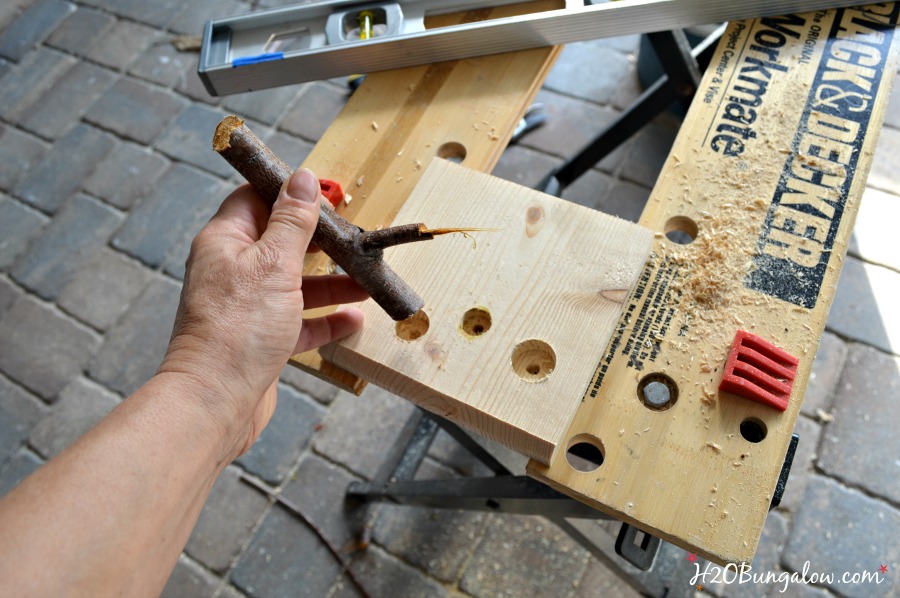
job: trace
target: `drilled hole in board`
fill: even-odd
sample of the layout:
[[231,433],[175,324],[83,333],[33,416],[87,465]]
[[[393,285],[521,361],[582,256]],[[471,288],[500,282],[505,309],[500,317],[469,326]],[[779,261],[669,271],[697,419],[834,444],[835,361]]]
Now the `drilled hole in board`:
[[602,464],[604,460],[604,448],[602,442],[598,439],[590,435],[584,434],[580,434],[572,439],[569,444],[566,454],[566,459],[570,466],[577,471],[582,472],[591,472],[599,468]]
[[665,225],[665,235],[671,241],[678,244],[689,244],[695,240],[699,231],[697,224],[690,218],[683,216],[676,216],[669,219]]
[[472,308],[464,313],[461,325],[461,330],[467,335],[471,337],[477,337],[482,335],[490,330],[492,323],[491,315],[485,308]]
[[749,442],[754,443],[758,443],[765,439],[767,432],[766,425],[760,419],[750,417],[741,422],[740,427],[740,432],[742,437]]
[[544,341],[536,339],[529,339],[518,344],[513,350],[511,364],[514,371],[520,378],[527,382],[539,382],[547,379],[556,367],[556,354],[552,347]]
[[404,320],[397,322],[395,328],[397,337],[405,341],[415,341],[424,335],[429,330],[430,322],[428,315],[423,310],[419,310],[416,314]]
[[649,409],[657,411],[665,411],[672,407],[678,398],[678,385],[668,376],[661,373],[650,373],[642,378],[638,383],[637,388],[637,398]]
[[438,157],[448,160],[455,163],[461,163],[465,158],[467,154],[466,147],[457,142],[447,142],[439,147],[437,153]]

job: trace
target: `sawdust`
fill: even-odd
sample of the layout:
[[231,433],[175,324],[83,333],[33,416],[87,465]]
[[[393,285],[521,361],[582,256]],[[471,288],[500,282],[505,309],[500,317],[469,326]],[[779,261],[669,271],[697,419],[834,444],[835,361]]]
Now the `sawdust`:
[[[678,350],[691,355],[691,364],[685,371],[701,372],[706,380],[700,386],[701,406],[715,408],[718,374],[722,368],[736,329],[752,331],[758,327],[761,311],[784,310],[784,315],[772,315],[774,319],[789,320],[791,309],[808,313],[805,309],[771,300],[766,294],[747,291],[743,283],[755,268],[754,258],[759,254],[759,240],[772,200],[772,173],[781,171],[791,150],[784,147],[791,142],[784,132],[795,130],[796,124],[781,109],[767,113],[765,125],[760,122],[753,152],[748,151],[745,159],[733,159],[694,150],[689,160],[676,159],[680,202],[695,221],[697,233],[692,243],[684,245],[666,244],[672,258],[685,273],[675,281],[674,290],[682,296],[678,307],[683,319],[683,335],[671,341]],[[790,86],[782,99],[783,105],[802,105],[805,92],[801,86]],[[778,345],[780,340],[769,331],[768,340]],[[709,172],[720,172],[719,177],[711,179]],[[704,180],[703,186],[694,183],[699,180]],[[696,376],[688,373],[688,378],[696,380]]]

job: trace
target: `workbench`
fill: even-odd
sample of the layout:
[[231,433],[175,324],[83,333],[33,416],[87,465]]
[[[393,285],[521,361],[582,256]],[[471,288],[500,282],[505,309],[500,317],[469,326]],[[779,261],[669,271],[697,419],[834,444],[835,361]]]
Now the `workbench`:
[[[437,400],[423,374],[403,365],[421,358],[450,367],[437,326],[407,338],[384,315],[369,309],[366,330],[342,343],[291,358],[294,365],[352,392],[361,392],[367,378],[437,414],[530,456],[528,475],[562,494],[664,540],[720,563],[750,563],[780,480],[792,434],[848,243],[898,61],[893,32],[898,21],[899,5],[890,4],[730,23],[699,86],[683,126],[637,226],[599,220],[615,243],[598,234],[591,248],[635,247],[598,267],[610,272],[614,263],[629,263],[628,272],[603,284],[612,316],[595,330],[581,329],[568,333],[589,343],[580,350],[589,372],[565,377],[569,395],[554,397],[548,422],[534,422],[534,415],[499,426],[506,413],[456,397]],[[491,172],[559,52],[556,47],[370,74],[316,146],[303,165],[342,184],[353,200],[341,208],[342,216],[367,229],[389,224],[431,210],[456,187],[464,189],[457,202],[484,188],[488,197],[521,197],[524,225],[540,228],[543,216],[564,209],[533,191],[517,190],[469,171]],[[424,271],[422,259],[455,272],[460,245],[449,248],[392,249],[387,261],[413,286],[428,287],[435,271]],[[434,19],[431,25],[560,7],[563,2],[543,1]],[[517,373],[538,390],[560,363]],[[334,270],[326,255],[308,256],[305,272],[318,275]],[[433,322],[439,301],[423,293]],[[506,332],[495,314],[492,331],[499,340]],[[465,284],[450,274],[444,293]],[[486,309],[472,296],[473,318]],[[434,156],[462,164],[430,164]],[[492,247],[490,237],[477,237],[482,247]],[[543,349],[529,345],[530,356]]]

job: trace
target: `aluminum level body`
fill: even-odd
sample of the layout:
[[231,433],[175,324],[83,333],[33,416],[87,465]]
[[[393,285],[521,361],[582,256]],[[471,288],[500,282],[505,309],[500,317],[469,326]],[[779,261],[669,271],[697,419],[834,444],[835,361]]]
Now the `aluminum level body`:
[[[210,21],[205,26],[198,73],[211,94],[224,95],[330,78],[594,39],[674,29],[703,24],[848,6],[859,3],[837,0],[629,0],[592,5],[577,5],[562,9],[519,16],[475,22],[426,31],[417,24],[439,4],[441,12],[511,3],[507,0],[480,2],[450,0],[436,3],[432,0],[351,4],[333,1],[300,5]],[[349,18],[370,7],[393,11],[395,25],[391,32],[371,39],[351,41],[325,39],[329,19],[339,14]],[[286,33],[294,36],[290,50],[268,51],[266,43]]]

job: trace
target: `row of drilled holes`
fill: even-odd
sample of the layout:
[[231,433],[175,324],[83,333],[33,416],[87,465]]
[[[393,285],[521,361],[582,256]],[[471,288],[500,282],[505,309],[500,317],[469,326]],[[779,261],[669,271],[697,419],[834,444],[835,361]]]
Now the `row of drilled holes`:
[[[510,360],[510,365],[518,377],[527,382],[539,382],[546,379],[556,367],[556,355],[551,345],[541,339],[528,339],[519,343],[514,347]],[[479,307],[466,310],[460,322],[459,330],[467,339],[475,339],[487,333],[493,324],[489,310]],[[395,329],[396,336],[403,341],[411,342],[417,340],[426,334],[430,326],[430,320],[425,310],[421,310],[411,317],[396,324]]]
[[[663,411],[669,409],[677,400],[678,388],[676,383],[667,376],[659,373],[652,373],[642,378],[637,387],[637,398],[649,409],[653,411]],[[605,449],[602,442],[597,438],[588,434],[581,434],[571,439],[566,455],[567,461],[572,468],[580,472],[592,472],[601,466],[604,459]],[[750,443],[759,443],[767,436],[767,428],[763,421],[754,417],[748,417],[741,422],[739,429],[741,436]],[[664,408],[657,408],[647,402],[642,391],[649,383],[660,383],[665,384],[671,394],[671,401]]]

